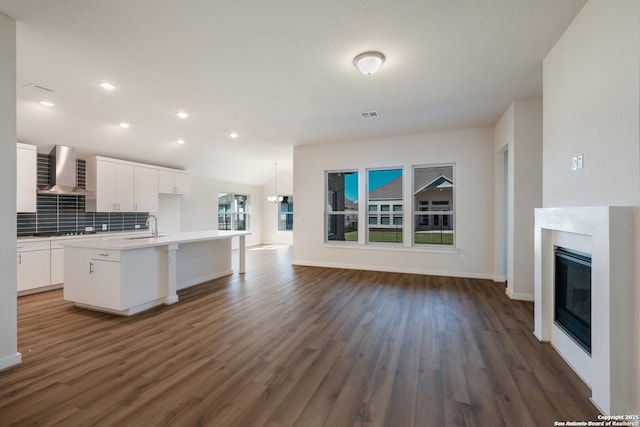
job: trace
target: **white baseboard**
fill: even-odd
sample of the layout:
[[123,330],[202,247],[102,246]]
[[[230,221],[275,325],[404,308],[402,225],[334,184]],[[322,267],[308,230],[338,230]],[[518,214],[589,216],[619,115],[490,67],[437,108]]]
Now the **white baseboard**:
[[533,302],[535,301],[535,297],[534,294],[514,293],[511,289],[507,288],[505,292],[508,297],[513,300],[519,300]]
[[506,278],[504,276],[498,275],[494,275],[493,277],[493,281],[496,282],[502,283],[506,282]]
[[439,270],[424,269],[416,268],[407,268],[389,267],[377,265],[353,264],[332,263],[301,260],[292,260],[293,265],[318,267],[348,269],[371,271],[391,272],[400,273],[453,277],[483,279],[493,280],[494,275],[482,273]]
[[20,352],[17,352],[17,353],[0,358],[0,371],[1,371],[22,363],[22,356]]
[[209,275],[203,276],[185,281],[177,284],[177,290],[179,290],[200,284],[207,281],[214,280],[221,277],[231,275],[234,271],[231,269],[226,270]]

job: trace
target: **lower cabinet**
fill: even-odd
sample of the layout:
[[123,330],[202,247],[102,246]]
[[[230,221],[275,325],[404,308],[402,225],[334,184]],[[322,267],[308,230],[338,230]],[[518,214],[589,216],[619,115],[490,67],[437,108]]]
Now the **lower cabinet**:
[[99,250],[79,250],[75,248],[67,248],[68,253],[64,260],[64,265],[67,282],[64,287],[64,299],[80,302],[84,304],[114,310],[122,310],[121,285],[121,274],[120,255],[119,251]]
[[21,242],[17,244],[17,291],[26,291],[50,285],[50,241],[40,241],[38,242]]

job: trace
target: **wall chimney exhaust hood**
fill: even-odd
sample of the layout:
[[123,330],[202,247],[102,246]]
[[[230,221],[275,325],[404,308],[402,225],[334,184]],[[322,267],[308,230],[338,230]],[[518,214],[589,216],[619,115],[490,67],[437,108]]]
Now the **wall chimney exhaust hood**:
[[74,148],[63,146],[55,146],[48,155],[49,159],[49,185],[38,189],[38,194],[72,195],[79,196],[91,196],[94,194],[77,186],[77,173],[76,152]]

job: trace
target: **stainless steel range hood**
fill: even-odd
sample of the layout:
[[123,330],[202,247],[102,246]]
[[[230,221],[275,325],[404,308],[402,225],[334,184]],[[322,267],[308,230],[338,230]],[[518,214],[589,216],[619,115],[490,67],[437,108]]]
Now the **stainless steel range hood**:
[[77,173],[76,152],[74,148],[63,146],[55,146],[49,154],[49,185],[38,189],[39,194],[73,195],[80,196],[80,195],[89,196],[94,194],[77,186]]

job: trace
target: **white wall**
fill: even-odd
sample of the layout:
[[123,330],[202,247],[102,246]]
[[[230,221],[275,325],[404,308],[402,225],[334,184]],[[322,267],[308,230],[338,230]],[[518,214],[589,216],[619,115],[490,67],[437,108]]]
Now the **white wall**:
[[[503,187],[505,178],[508,183],[506,214],[507,228],[506,244],[507,248],[507,293],[511,298],[534,301],[534,233],[534,209],[542,206],[542,99],[531,99],[514,102],[495,126],[495,140],[496,212],[495,221],[496,237],[495,241],[496,249],[496,277],[503,269],[502,256],[504,249],[504,219],[505,204]],[[504,154],[506,149],[508,157],[508,168],[506,178],[504,174]]]
[[0,369],[16,364],[21,362],[21,355],[17,351],[17,313],[16,248],[15,244],[16,232],[16,127],[16,28],[15,21],[0,12],[0,82],[0,175],[0,191],[5,199],[0,206],[0,268]]
[[[299,264],[457,276],[493,278],[494,176],[494,128],[470,129],[340,143],[295,147],[294,152],[295,222],[294,245],[294,263]],[[359,168],[362,175],[367,168],[391,166],[405,168],[405,198],[411,196],[411,165],[417,165],[455,162],[457,250],[430,251],[400,246],[362,245],[340,242],[324,243],[324,171]],[[405,228],[410,224],[408,212],[405,216]],[[361,216],[367,207],[360,203]],[[412,201],[406,200],[406,207],[410,206]]]
[[[635,249],[634,260],[640,257],[640,129],[640,0],[590,0],[544,60],[543,207],[628,205],[636,207],[634,217],[634,235]],[[630,319],[633,352],[629,373],[631,377],[631,401],[626,403],[630,413],[640,414],[640,296],[640,263],[634,263],[633,298],[629,303],[634,318]],[[572,173],[570,158],[580,153],[584,154],[584,169]]]
[[[262,244],[262,207],[263,200],[262,187],[245,184],[222,181],[196,176],[192,176],[192,186],[190,195],[181,197],[180,225],[181,231],[191,231],[217,229],[218,192],[232,192],[240,194],[248,194],[250,198],[250,230],[252,234],[246,237],[247,246]],[[234,239],[233,248],[237,248],[237,239]]]
[[[263,243],[268,244],[274,244],[293,245],[293,231],[278,231],[278,204],[265,202],[263,206],[263,222],[262,226],[263,232]],[[277,176],[277,189],[278,195],[293,195],[293,172],[280,172]],[[274,194],[274,179],[272,179],[263,186],[263,193],[266,197]],[[296,227],[295,209],[296,211],[296,200],[294,196],[294,231]]]

